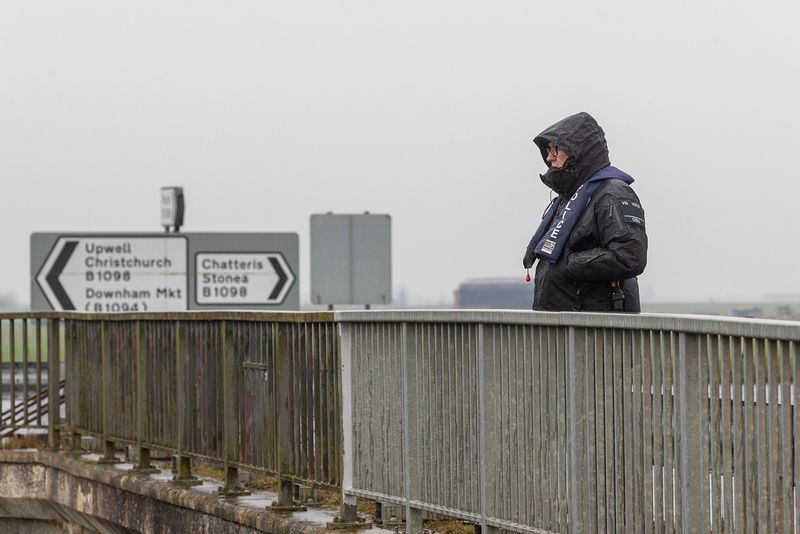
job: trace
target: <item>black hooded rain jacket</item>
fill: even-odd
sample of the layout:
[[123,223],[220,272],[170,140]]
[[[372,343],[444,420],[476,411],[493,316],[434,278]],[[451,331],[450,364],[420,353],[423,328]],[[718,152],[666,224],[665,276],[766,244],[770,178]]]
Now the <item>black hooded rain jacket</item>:
[[[639,199],[629,185],[618,179],[608,179],[603,182],[589,201],[567,240],[564,252],[555,264],[543,258],[537,263],[534,280],[534,310],[560,311],[592,311],[605,312],[616,311],[612,299],[612,282],[619,282],[624,290],[624,306],[622,312],[640,312],[640,304],[637,277],[646,267],[647,243],[643,211]],[[579,113],[564,119],[546,129],[534,139],[547,165],[548,144],[552,143],[566,152],[569,158],[563,168],[550,170],[541,177],[543,182],[560,196],[561,200],[556,212],[558,218],[569,199],[577,189],[597,172],[610,165],[604,131],[588,113]],[[529,269],[536,259],[530,246],[522,262]]]

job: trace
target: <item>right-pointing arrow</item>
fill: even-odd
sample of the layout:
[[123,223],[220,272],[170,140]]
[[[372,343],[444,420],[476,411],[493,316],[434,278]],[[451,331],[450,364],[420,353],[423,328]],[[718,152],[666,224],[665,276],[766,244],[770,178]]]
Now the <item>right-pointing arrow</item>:
[[280,262],[274,257],[269,257],[269,260],[274,270],[279,278],[277,283],[273,289],[269,297],[269,300],[274,300],[280,295],[281,291],[286,283],[288,278]]
[[60,252],[52,268],[46,276],[46,280],[51,289],[59,302],[63,310],[75,310],[74,306],[59,280],[60,275],[78,244],[78,241],[67,241]]

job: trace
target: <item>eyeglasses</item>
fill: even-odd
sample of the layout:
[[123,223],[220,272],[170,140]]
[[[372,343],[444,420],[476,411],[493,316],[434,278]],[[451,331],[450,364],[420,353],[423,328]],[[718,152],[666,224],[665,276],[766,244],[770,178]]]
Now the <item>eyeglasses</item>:
[[555,157],[558,156],[558,147],[554,145],[553,146],[549,146],[547,149],[549,154],[550,155]]

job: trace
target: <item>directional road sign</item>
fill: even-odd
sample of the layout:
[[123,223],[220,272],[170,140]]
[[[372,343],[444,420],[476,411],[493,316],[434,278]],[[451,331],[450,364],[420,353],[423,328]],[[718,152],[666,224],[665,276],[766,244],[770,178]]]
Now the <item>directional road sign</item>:
[[36,281],[54,310],[74,310],[91,312],[164,311],[183,310],[187,308],[188,298],[185,279],[187,250],[186,239],[179,237],[132,237],[128,238],[98,237],[91,238],[59,237],[37,275]]
[[299,309],[299,293],[295,274],[298,268],[298,239],[297,234],[53,234],[40,233],[31,235],[31,309],[72,310],[94,312],[171,311],[193,309]]
[[294,280],[294,276],[286,261],[280,253],[213,253],[199,253],[195,255],[195,272],[197,303],[202,304],[258,304],[263,303],[278,304],[283,301]]

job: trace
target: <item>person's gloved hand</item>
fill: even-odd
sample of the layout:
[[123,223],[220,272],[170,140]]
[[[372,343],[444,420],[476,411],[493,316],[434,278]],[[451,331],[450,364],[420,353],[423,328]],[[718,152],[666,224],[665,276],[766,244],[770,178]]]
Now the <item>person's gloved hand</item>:
[[523,258],[523,266],[527,269],[531,268],[536,259],[534,252],[535,244],[531,242],[528,246],[525,254]]

